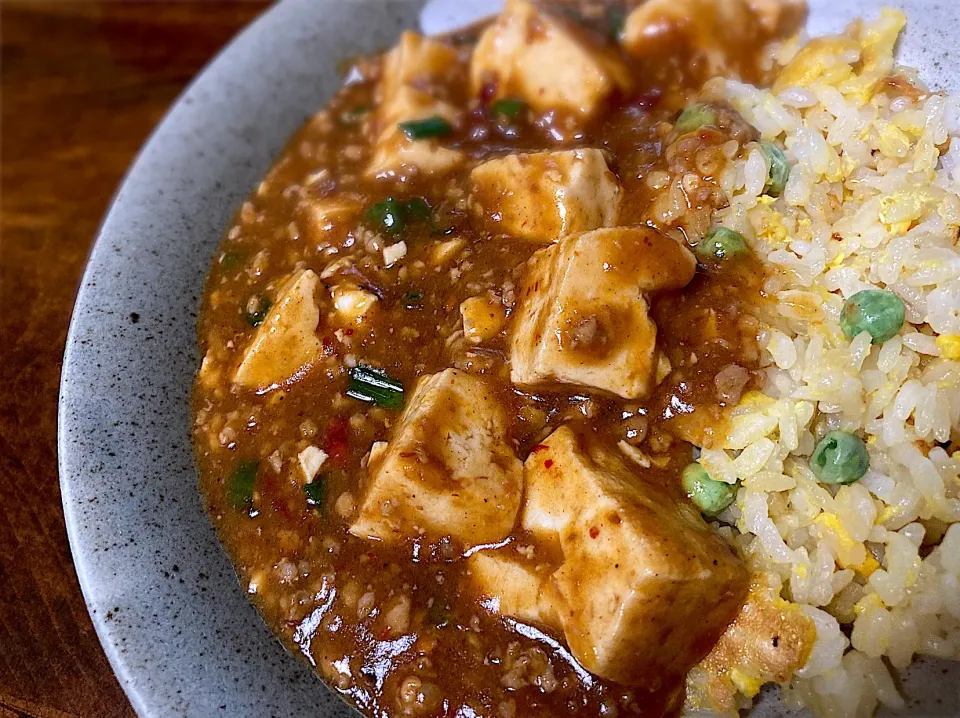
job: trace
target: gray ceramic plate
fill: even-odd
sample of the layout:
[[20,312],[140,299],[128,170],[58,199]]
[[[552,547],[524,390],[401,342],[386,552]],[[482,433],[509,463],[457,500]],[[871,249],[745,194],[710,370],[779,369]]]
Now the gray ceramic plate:
[[[189,390],[197,362],[194,325],[208,263],[234,208],[262,177],[290,134],[337,88],[336,61],[390,45],[403,27],[416,27],[418,0],[284,0],[251,25],[205,70],[168,113],[129,172],[103,224],[80,290],[66,351],[60,398],[60,473],[67,527],[82,588],[102,644],[136,711],[142,716],[346,716],[352,714],[301,662],[283,651],[250,606],[200,504],[189,442]],[[957,0],[894,0],[909,13],[910,24],[900,52],[903,63],[920,67],[930,85],[960,90],[960,51],[952,40],[960,20]],[[929,663],[913,670],[907,688],[922,700],[911,704],[911,715],[948,715],[957,713],[960,671]],[[872,0],[812,0],[811,33],[839,30],[854,15],[875,13],[880,5]],[[453,0],[424,14],[424,29],[432,32],[451,25],[450,7],[474,13],[490,0]],[[757,713],[770,717],[781,712],[769,696]]]

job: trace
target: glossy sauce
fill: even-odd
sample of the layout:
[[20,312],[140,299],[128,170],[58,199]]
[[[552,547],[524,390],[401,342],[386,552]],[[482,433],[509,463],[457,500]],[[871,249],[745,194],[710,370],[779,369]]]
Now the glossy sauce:
[[[511,436],[521,459],[559,424],[582,421],[614,441],[623,440],[656,459],[647,474],[679,493],[678,479],[694,448],[688,441],[698,422],[722,431],[725,408],[751,387],[758,359],[756,308],[762,301],[763,269],[752,257],[701,265],[693,282],[682,290],[657,294],[650,301],[659,347],[671,367],[651,397],[638,403],[558,389],[528,394],[512,386],[505,357],[507,331],[526,260],[541,246],[489,233],[464,207],[467,168],[440,178],[421,175],[398,187],[365,177],[363,171],[370,157],[378,67],[376,61],[360,61],[361,82],[346,87],[294,137],[261,186],[243,206],[216,256],[207,287],[197,335],[214,381],[197,381],[194,397],[194,441],[205,502],[246,588],[273,631],[337,690],[370,715],[502,716],[655,714],[678,709],[682,687],[670,684],[650,694],[592,677],[572,659],[561,638],[488,612],[464,577],[462,550],[451,541],[410,541],[394,549],[362,541],[345,531],[372,443],[389,439],[400,413],[345,397],[348,367],[360,362],[383,368],[410,392],[417,377],[453,366],[493,380],[512,420]],[[729,110],[719,128],[677,137],[672,128],[678,109],[703,77],[684,53],[629,64],[643,83],[634,96],[618,98],[587,126],[575,127],[554,112],[512,121],[495,115],[483,101],[466,96],[466,77],[434,90],[468,113],[446,145],[463,149],[471,161],[519,150],[602,147],[624,190],[620,224],[651,223],[680,240],[698,238],[721,199],[714,180],[727,161],[719,149],[725,143],[750,139],[750,129]],[[323,319],[334,310],[328,292],[319,297],[324,358],[297,382],[262,394],[233,387],[229,377],[254,330],[244,315],[263,298],[274,298],[279,285],[295,268],[309,267],[319,274],[344,257],[352,263],[322,277],[327,288],[347,279],[378,297],[375,318],[344,329]],[[424,198],[432,210],[430,220],[409,220],[401,236],[381,236],[362,210],[353,220],[319,231],[304,218],[304,201],[343,196],[367,208],[386,197]],[[479,295],[494,297],[507,311],[507,326],[497,339],[476,346],[464,341],[459,310],[462,300]],[[672,178],[696,173],[702,191],[691,195],[689,216],[667,227],[657,220],[657,209],[666,191],[647,181],[657,171]],[[325,495],[311,506],[296,475],[297,454],[308,446],[321,447],[329,456],[321,471]],[[241,462],[257,462],[254,498],[250,509],[238,510],[228,500],[227,479]],[[572,6],[592,41],[608,43],[606,6]],[[408,249],[403,262],[383,267],[381,248],[402,238]],[[730,366],[742,382],[726,395],[716,378]],[[475,31],[451,39],[467,57]],[[529,539],[519,531],[504,543],[522,552]],[[602,336],[582,351],[604,353]],[[449,247],[449,258],[436,262],[440,247]],[[753,67],[754,57],[746,53],[740,63]]]

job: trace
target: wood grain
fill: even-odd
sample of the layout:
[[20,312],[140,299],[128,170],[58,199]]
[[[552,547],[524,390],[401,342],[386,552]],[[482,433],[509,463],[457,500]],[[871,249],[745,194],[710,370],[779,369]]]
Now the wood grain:
[[133,716],[133,712],[107,662],[88,617],[72,565],[63,522],[56,464],[57,396],[63,345],[79,279],[97,226],[118,183],[140,145],[182,88],[225,42],[264,8],[264,0],[171,2],[14,2],[0,1],[2,91],[0,117],[0,403],[0,716]]

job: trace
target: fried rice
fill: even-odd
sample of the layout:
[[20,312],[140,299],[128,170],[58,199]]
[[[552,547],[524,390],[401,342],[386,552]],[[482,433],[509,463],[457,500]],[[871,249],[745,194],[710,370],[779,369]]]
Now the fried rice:
[[[698,668],[688,678],[687,713],[746,709],[765,682],[780,682],[787,705],[806,707],[823,716],[869,716],[880,706],[904,708],[895,675],[920,655],[960,660],[960,456],[954,443],[960,424],[960,258],[956,245],[960,223],[960,152],[950,149],[950,136],[960,129],[959,101],[925,87],[912,69],[896,66],[893,49],[906,20],[901,12],[885,9],[876,20],[855,22],[840,36],[789,41],[775,49],[776,79],[769,90],[726,79],[714,79],[703,88],[702,100],[728,102],[768,140],[783,144],[792,169],[781,197],[763,195],[768,166],[758,143],[731,164],[719,181],[731,201],[713,220],[742,233],[772,271],[764,289],[772,304],[762,317],[765,376],[762,391],[750,391],[731,414],[729,430],[703,449],[699,460],[713,478],[740,485],[735,503],[718,517],[720,530],[738,544],[784,612],[802,611],[815,625],[816,638],[802,667],[790,676],[771,676],[749,661],[733,662],[722,676],[707,676]],[[840,313],[846,299],[863,289],[893,290],[906,305],[906,321],[897,335],[877,346],[866,331],[849,341],[840,328]],[[827,432],[838,429],[859,435],[868,446],[870,469],[860,481],[843,487],[819,484],[808,463],[816,444]]]

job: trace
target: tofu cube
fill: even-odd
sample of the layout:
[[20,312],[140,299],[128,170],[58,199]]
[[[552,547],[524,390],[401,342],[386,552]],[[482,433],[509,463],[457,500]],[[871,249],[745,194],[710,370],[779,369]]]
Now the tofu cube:
[[385,450],[370,457],[362,484],[359,514],[349,531],[359,537],[391,544],[423,536],[433,541],[448,535],[466,547],[503,540],[514,526],[522,495],[522,467],[508,439],[508,417],[492,386],[485,379],[451,369],[420,379]]
[[282,285],[277,298],[246,348],[241,361],[234,375],[234,382],[241,386],[263,392],[295,381],[304,375],[323,353],[322,343],[316,332],[321,317],[315,296],[319,281],[318,276],[310,269],[297,271]]
[[553,591],[549,580],[550,572],[547,567],[525,560],[518,555],[508,555],[509,548],[499,551],[479,551],[468,557],[467,564],[471,581],[481,597],[481,604],[488,610],[494,613],[514,618],[525,623],[543,626],[559,633],[560,629],[559,619],[553,606]]
[[318,447],[311,445],[302,450],[298,455],[298,463],[302,472],[304,483],[312,483],[320,469],[326,461],[328,454]]
[[341,324],[360,324],[370,313],[378,300],[377,296],[352,284],[342,284],[332,288],[331,292],[336,318]]
[[441,147],[435,139],[412,140],[406,137],[398,127],[398,123],[438,116],[452,122],[456,114],[455,108],[434,96],[430,91],[441,89],[455,79],[464,69],[456,50],[442,43],[411,32],[404,32],[398,45],[384,56],[379,108],[377,112],[378,137],[375,143],[374,154],[367,171],[369,176],[405,178],[413,172],[439,173],[448,171],[460,163],[463,155],[456,151]]
[[402,179],[414,173],[440,173],[450,171],[464,159],[462,153],[448,148],[441,147],[436,139],[410,139],[400,129],[398,123],[436,117],[440,117],[451,122],[455,121],[456,109],[420,90],[407,86],[401,86],[393,97],[386,100],[378,112],[379,135],[375,143],[374,154],[366,174],[375,177],[388,177]]
[[505,10],[481,36],[473,52],[470,70],[472,91],[478,95],[485,86],[495,86],[495,97],[513,96],[523,98],[535,111],[560,110],[582,117],[592,115],[603,102],[617,90],[628,91],[632,85],[629,71],[613,50],[592,43],[561,20],[542,12],[525,0],[508,0]]
[[517,315],[510,339],[511,380],[519,386],[530,388],[562,384],[628,399],[642,399],[654,388],[656,376],[656,326],[649,316],[647,293],[684,287],[694,277],[696,262],[690,250],[649,227],[599,229],[565,238],[535,253],[529,262],[518,296]]
[[453,260],[463,250],[466,245],[466,241],[462,238],[456,238],[435,244],[430,251],[431,265],[435,267],[441,266]]
[[[707,56],[712,71],[721,68],[724,57],[724,39],[726,35],[739,33],[749,18],[745,16],[744,0],[648,0],[626,16],[621,35],[621,44],[631,54],[638,57],[653,57],[667,50],[670,46],[678,43],[687,45],[689,49],[703,53]],[[738,24],[725,27],[724,32],[720,32],[717,23],[721,15],[729,16],[729,20]]]
[[464,69],[456,50],[445,44],[410,31],[406,31],[401,34],[398,44],[384,56],[382,66],[382,76],[380,88],[382,102],[389,102],[394,98],[401,87],[408,86],[425,89],[435,84],[442,84],[451,80]]
[[807,14],[807,0],[746,0],[749,8],[764,31],[775,34],[780,37],[786,37],[796,32],[800,25],[804,24]]
[[362,206],[360,199],[352,196],[340,196],[336,197],[309,199],[305,200],[299,205],[298,210],[300,221],[309,238],[316,242],[324,242],[328,240],[327,235],[339,226],[344,226],[360,213]]
[[743,47],[761,47],[771,40],[791,35],[801,26],[806,14],[806,2],[802,0],[648,0],[627,15],[621,35],[621,43],[626,51],[636,57],[658,60],[665,52],[685,51],[694,53],[708,76],[720,75],[737,76],[744,65]]
[[461,303],[460,308],[465,339],[472,344],[480,344],[491,340],[498,336],[506,320],[505,309],[499,300],[491,296],[478,296],[468,298]]
[[487,161],[473,169],[471,173],[472,192],[470,205],[493,230],[521,239],[549,243],[569,234],[615,225],[621,192],[617,179],[609,169],[602,151],[595,149],[578,149],[565,151],[528,154],[513,154]]
[[408,248],[404,240],[384,247],[382,251],[385,268],[389,268],[406,256]]
[[563,426],[550,435],[525,461],[526,501],[521,520],[522,527],[544,540],[559,543],[564,561],[552,576],[556,608],[570,652],[590,671],[614,682],[651,687],[649,682],[682,677],[708,653],[738,612],[748,592],[749,574],[737,552],[709,527],[692,504],[655,472],[642,473],[615,448],[590,430]]

